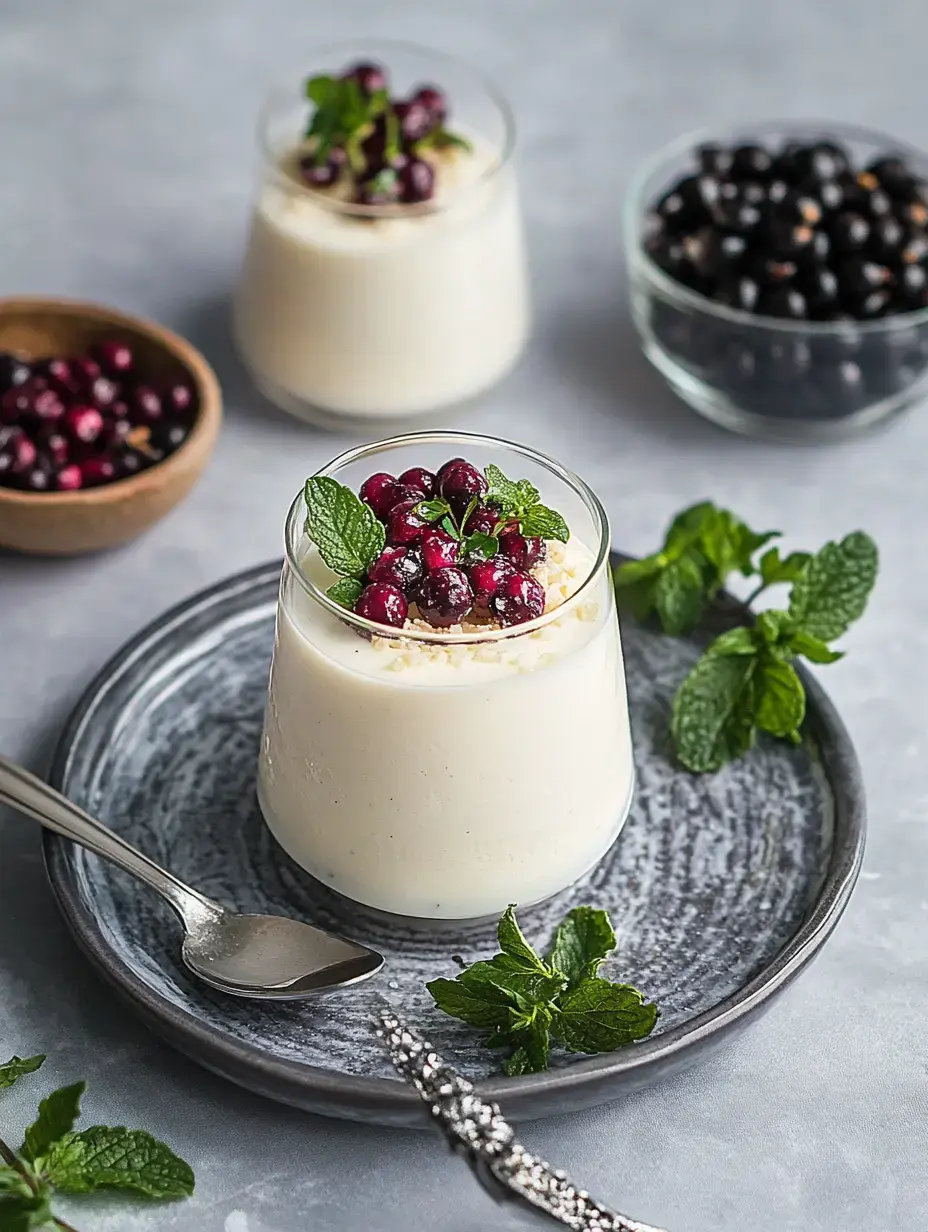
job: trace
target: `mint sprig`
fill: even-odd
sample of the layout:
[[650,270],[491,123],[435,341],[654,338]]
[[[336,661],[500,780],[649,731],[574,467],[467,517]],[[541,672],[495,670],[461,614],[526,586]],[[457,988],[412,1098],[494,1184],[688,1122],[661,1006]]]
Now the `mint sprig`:
[[[76,1232],[50,1209],[54,1191],[80,1195],[106,1188],[157,1199],[175,1199],[189,1196],[195,1188],[192,1169],[168,1147],[144,1131],[98,1125],[82,1131],[73,1130],[85,1084],[79,1082],[52,1092],[41,1101],[36,1119],[27,1127],[22,1147],[16,1153],[0,1137],[0,1232],[27,1232],[31,1229],[54,1227],[61,1232]],[[46,1057],[14,1058],[0,1066],[0,1089],[6,1088],[39,1068]]]
[[710,644],[678,690],[672,708],[671,732],[679,759],[688,769],[707,773],[750,751],[759,730],[798,743],[806,708],[805,688],[793,665],[798,657],[817,664],[829,664],[843,656],[828,644],[841,635],[863,614],[878,573],[878,548],[865,533],[857,531],[838,542],[828,542],[817,554],[795,553],[783,560],[766,553],[757,570],[762,579],[755,595],[772,583],[789,580],[793,583],[787,610],[763,610],[751,626],[737,627],[722,634]]
[[627,562],[616,569],[614,577],[616,587],[638,620],[655,612],[664,631],[673,636],[680,636],[693,631],[699,624],[706,608],[723,588],[728,577],[736,571],[750,577],[755,571],[753,555],[780,532],[775,531],[755,532],[731,512],[706,501],[689,507],[676,516],[666,532],[663,546],[658,552],[639,560]]
[[486,1032],[486,1047],[510,1049],[504,1070],[511,1077],[547,1069],[552,1038],[561,1042],[570,1051],[592,1053],[610,1051],[650,1034],[657,1020],[658,1010],[630,985],[613,983],[598,976],[600,965],[617,944],[607,912],[589,907],[574,908],[564,919],[544,960],[524,937],[511,905],[500,919],[497,934],[500,951],[490,959],[472,964],[455,978],[432,980],[427,987],[440,1010]]
[[567,543],[570,533],[565,520],[559,513],[542,504],[538,490],[527,480],[512,481],[496,466],[492,464],[486,467],[485,473],[488,483],[487,502],[499,510],[500,518],[497,533],[508,525],[526,536],[557,540]]

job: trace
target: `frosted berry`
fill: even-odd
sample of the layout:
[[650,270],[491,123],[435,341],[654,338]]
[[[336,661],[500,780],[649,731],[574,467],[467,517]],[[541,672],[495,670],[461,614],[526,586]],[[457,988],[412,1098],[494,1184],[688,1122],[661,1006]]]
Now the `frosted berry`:
[[456,516],[462,517],[473,497],[480,497],[487,491],[488,485],[484,476],[472,465],[464,461],[458,461],[457,463],[444,469],[439,482],[439,490],[441,495],[451,506]]
[[387,525],[387,541],[394,545],[406,545],[415,542],[422,534],[428,525],[425,521],[414,512],[419,499],[410,499],[401,502],[392,509],[389,515]]
[[403,626],[407,618],[408,608],[407,599],[401,590],[394,586],[383,583],[372,583],[366,587],[357,601],[354,609],[357,614],[376,623],[399,628]]
[[401,546],[387,546],[368,571],[368,580],[372,583],[381,583],[393,586],[408,596],[424,575],[425,570],[422,556],[417,550]]
[[473,605],[473,594],[467,576],[460,568],[452,566],[429,573],[419,587],[416,600],[421,616],[434,627],[446,628],[461,622]]
[[509,626],[519,624],[536,618],[543,614],[545,603],[545,591],[539,582],[528,573],[516,570],[503,579],[489,604],[490,610],[503,625]]
[[399,477],[398,483],[407,487],[418,490],[427,499],[433,497],[437,488],[437,478],[431,471],[420,467],[414,467],[406,470]]
[[507,558],[496,556],[486,561],[476,562],[469,567],[468,573],[474,595],[475,604],[482,608],[488,608],[503,581],[515,571],[514,567]]
[[508,559],[517,569],[528,570],[546,557],[546,545],[544,540],[539,537],[526,537],[514,530],[504,532],[499,539],[500,553]]
[[419,541],[419,545],[425,567],[429,572],[454,565],[457,560],[459,542],[446,532],[440,529],[430,528],[423,533]]

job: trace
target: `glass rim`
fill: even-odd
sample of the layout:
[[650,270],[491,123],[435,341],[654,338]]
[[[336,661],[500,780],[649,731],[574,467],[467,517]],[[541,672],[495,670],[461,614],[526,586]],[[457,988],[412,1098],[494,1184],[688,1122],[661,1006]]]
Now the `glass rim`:
[[[492,79],[477,68],[449,53],[410,41],[380,38],[368,40],[342,40],[317,47],[312,54],[320,58],[367,48],[373,57],[379,51],[421,55],[452,65],[468,74],[485,93],[502,118],[504,139],[495,158],[476,178],[453,189],[440,203],[433,200],[419,203],[372,205],[341,201],[300,182],[282,169],[279,157],[268,139],[271,118],[278,106],[285,102],[293,103],[293,81],[284,79],[268,91],[259,111],[256,132],[258,148],[264,163],[301,197],[335,214],[369,220],[426,216],[441,213],[470,192],[493,180],[510,162],[516,143],[516,126],[514,114],[509,101]],[[298,145],[300,136],[297,132],[294,136],[294,150]]]
[[308,596],[341,621],[362,632],[390,640],[400,639],[439,645],[490,644],[528,635],[548,625],[580,603],[608,560],[611,545],[608,517],[598,497],[584,480],[549,456],[535,449],[498,437],[449,430],[408,433],[356,446],[339,454],[312,476],[330,476],[359,460],[410,445],[452,443],[486,446],[511,450],[539,465],[573,489],[581,498],[599,529],[600,541],[590,570],[576,591],[562,603],[532,620],[517,625],[469,632],[448,633],[441,630],[393,629],[360,616],[334,601],[305,574],[296,552],[296,546],[303,534],[304,491],[300,491],[291,504],[285,526],[286,564]]
[[846,336],[852,333],[876,335],[916,328],[928,322],[928,307],[867,321],[793,321],[748,312],[721,304],[675,280],[653,261],[642,245],[641,223],[647,203],[644,199],[646,182],[667,163],[705,143],[710,143],[726,137],[754,137],[760,141],[769,130],[838,138],[886,147],[888,152],[898,152],[917,162],[928,173],[928,152],[903,139],[896,138],[880,130],[848,122],[801,119],[762,119],[715,129],[703,128],[689,131],[660,147],[638,165],[626,191],[622,210],[624,241],[630,272],[641,271],[667,299],[731,324],[775,331],[796,336]]

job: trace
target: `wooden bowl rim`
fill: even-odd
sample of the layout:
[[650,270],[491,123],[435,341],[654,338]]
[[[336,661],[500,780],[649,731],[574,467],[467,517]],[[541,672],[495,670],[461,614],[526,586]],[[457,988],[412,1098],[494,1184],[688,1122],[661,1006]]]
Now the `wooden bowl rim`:
[[34,493],[0,487],[0,504],[23,509],[110,506],[120,504],[152,489],[160,488],[184,468],[190,450],[207,447],[215,437],[221,417],[222,397],[218,378],[203,354],[191,343],[169,328],[149,319],[89,301],[33,296],[0,298],[0,318],[23,311],[45,309],[51,314],[94,319],[113,326],[114,330],[128,328],[147,336],[178,360],[193,380],[198,394],[198,411],[190,432],[183,444],[165,459],[137,475],[97,487],[73,491]]

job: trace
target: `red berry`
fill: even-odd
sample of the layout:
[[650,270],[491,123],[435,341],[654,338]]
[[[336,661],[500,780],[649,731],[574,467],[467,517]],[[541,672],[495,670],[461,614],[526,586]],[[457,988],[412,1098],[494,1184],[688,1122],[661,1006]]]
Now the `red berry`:
[[375,64],[366,62],[361,62],[354,65],[343,74],[343,80],[354,79],[365,94],[370,95],[387,88],[387,80],[385,72],[381,67]]
[[447,101],[443,92],[435,86],[422,86],[415,94],[415,100],[421,103],[428,111],[432,119],[433,125],[438,125],[443,123],[447,115]]
[[382,624],[399,628],[404,625],[408,611],[408,603],[402,591],[396,587],[385,583],[372,583],[364,589],[355,606],[355,612],[366,619]]
[[101,374],[100,366],[94,359],[84,356],[71,359],[70,364],[74,378],[84,389],[89,390],[92,384]]
[[56,390],[49,388],[38,393],[33,400],[31,411],[32,417],[43,425],[50,425],[58,422],[65,413],[65,406]]
[[83,476],[80,466],[75,464],[71,464],[60,469],[57,473],[55,481],[55,485],[59,491],[72,491],[81,488],[83,481]]
[[94,356],[98,360],[103,372],[110,376],[121,377],[132,370],[134,363],[134,357],[131,349],[126,343],[116,340],[107,340],[98,344],[94,349]]
[[423,618],[433,626],[446,628],[459,623],[473,606],[473,595],[469,581],[461,569],[453,566],[439,569],[428,574],[418,589],[416,603]]
[[422,467],[413,467],[403,472],[399,477],[398,482],[402,485],[420,491],[425,499],[433,497],[437,487],[436,475]]
[[90,444],[97,440],[103,431],[104,421],[100,411],[94,407],[85,405],[77,405],[70,408],[65,415],[65,429],[73,439],[84,444]]
[[160,420],[162,416],[162,406],[161,399],[155,390],[145,385],[139,385],[132,394],[130,400],[130,416],[136,423],[151,424]]
[[471,463],[461,461],[445,468],[439,483],[440,494],[450,505],[457,516],[462,517],[472,499],[483,495],[488,486],[486,479]]
[[37,453],[36,446],[21,428],[17,426],[0,428],[0,483],[5,477],[19,475],[25,472],[35,464]]
[[486,561],[476,562],[469,567],[468,574],[474,594],[475,604],[483,608],[488,608],[492,599],[496,594],[503,580],[514,572],[514,567],[510,561],[500,556],[496,556]]
[[401,502],[392,509],[389,515],[387,526],[387,542],[394,545],[406,545],[418,540],[428,525],[423,519],[413,512],[419,501],[418,495],[416,499],[409,499]]
[[105,457],[90,457],[79,463],[82,481],[82,485],[86,487],[99,486],[113,481],[116,473],[114,462],[110,459]]
[[194,392],[190,385],[182,382],[175,382],[162,392],[162,404],[168,412],[179,416],[186,415],[194,405]]
[[59,393],[65,396],[75,397],[78,393],[80,388],[79,376],[71,361],[63,358],[55,357],[44,362],[41,369],[52,387]]
[[499,539],[500,553],[509,559],[517,569],[527,570],[546,557],[546,545],[544,540],[539,537],[525,537],[515,530],[509,530],[502,533]]
[[545,591],[539,582],[529,574],[522,571],[516,570],[502,579],[496,593],[490,601],[489,606],[491,611],[504,626],[519,624],[536,618],[543,614],[545,603]]
[[417,550],[399,546],[387,546],[368,571],[368,580],[373,583],[382,583],[394,586],[408,596],[424,574],[423,559]]
[[423,533],[419,543],[425,567],[429,572],[456,564],[458,553],[458,541],[441,529],[431,528]]
[[360,487],[360,499],[369,506],[377,517],[381,520],[385,520],[393,507],[399,502],[396,494],[397,482],[393,475],[383,472],[369,476]]
[[442,479],[447,472],[461,464],[467,464],[466,459],[459,457],[455,457],[443,464],[436,473],[439,489],[440,489]]
[[406,203],[420,203],[431,199],[434,193],[435,179],[435,173],[433,167],[425,159],[411,158],[399,172],[399,180],[401,188],[401,200]]
[[42,376],[36,376],[10,388],[0,400],[0,423],[15,424],[26,418],[32,413],[36,399],[47,389],[47,381]]
[[417,98],[407,101],[394,103],[393,109],[400,126],[402,138],[407,142],[417,142],[426,135],[436,125],[427,107]]
[[46,452],[54,464],[59,467],[64,466],[68,459],[70,448],[67,438],[61,432],[52,432],[44,438],[43,446]]
[[90,394],[93,401],[98,408],[108,408],[116,401],[119,391],[119,387],[116,383],[105,376],[100,376],[93,381],[90,390]]
[[105,426],[103,436],[103,443],[108,448],[121,446],[133,430],[133,426],[129,419],[123,417],[110,420]]
[[482,505],[476,508],[468,519],[464,529],[466,534],[483,533],[488,535],[493,533],[500,516],[496,510],[488,506]]

